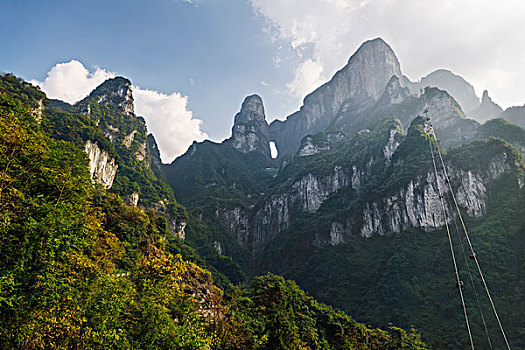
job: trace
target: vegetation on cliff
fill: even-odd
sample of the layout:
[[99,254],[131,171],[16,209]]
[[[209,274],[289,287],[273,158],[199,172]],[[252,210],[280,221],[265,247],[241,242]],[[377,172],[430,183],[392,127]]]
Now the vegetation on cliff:
[[[117,196],[93,185],[89,175],[86,155],[72,140],[66,141],[49,131],[47,122],[39,123],[32,110],[33,104],[41,100],[42,95],[38,90],[11,76],[2,76],[0,82],[0,217],[0,348],[5,349],[66,349],[75,348],[98,349],[412,349],[426,348],[415,332],[392,327],[384,331],[367,327],[309,297],[293,283],[272,275],[256,278],[250,288],[243,290],[229,285],[223,290],[214,285],[210,273],[188,260],[199,261],[199,256],[168,231],[166,219],[150,211],[127,205]],[[21,99],[4,88],[6,80],[27,92]],[[170,251],[183,253],[174,255]]]

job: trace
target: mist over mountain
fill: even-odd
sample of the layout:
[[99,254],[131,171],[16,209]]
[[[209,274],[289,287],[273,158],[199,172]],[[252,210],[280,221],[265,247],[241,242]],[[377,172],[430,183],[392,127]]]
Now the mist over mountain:
[[448,70],[443,69],[439,69],[422,78],[417,84],[419,86],[423,88],[427,86],[436,87],[446,91],[455,98],[460,105],[463,111],[467,114],[477,108],[479,107],[480,101],[475,92],[473,86],[460,76]]
[[477,120],[481,122],[484,122],[488,120],[496,117],[500,115],[504,110],[492,100],[489,95],[487,89],[483,93],[482,99],[480,105],[475,109],[470,112],[470,115]]

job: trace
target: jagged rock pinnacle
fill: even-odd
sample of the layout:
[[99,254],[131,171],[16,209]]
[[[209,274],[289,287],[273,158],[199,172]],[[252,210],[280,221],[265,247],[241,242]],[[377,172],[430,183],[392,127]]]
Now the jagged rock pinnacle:
[[268,125],[266,121],[263,103],[261,97],[257,95],[252,95],[245,98],[242,104],[240,112],[236,114],[231,138],[227,142],[235,148],[244,153],[255,151],[262,152],[265,156],[270,157],[269,140],[269,132]]
[[487,90],[484,90],[482,97],[481,103],[480,103],[479,107],[472,111],[469,115],[478,121],[483,122],[488,120],[494,118],[503,112],[503,109],[491,99],[489,95]]
[[124,113],[128,115],[134,115],[134,108],[131,84],[130,80],[119,76],[105,81],[100,85],[85,99],[79,103],[81,104],[87,102],[95,102],[100,104],[113,105],[120,109]]
[[325,129],[333,119],[343,104],[348,102],[348,108],[362,108],[373,105],[383,94],[387,84],[393,75],[399,77],[401,86],[405,86],[405,79],[402,73],[398,59],[390,46],[381,37],[364,42],[350,58],[347,65],[337,72],[330,81],[320,87],[306,97],[300,110],[290,116],[284,121],[274,121],[270,126],[271,137],[276,143],[279,150],[279,157],[294,154],[300,145],[300,139],[309,134],[314,134]]

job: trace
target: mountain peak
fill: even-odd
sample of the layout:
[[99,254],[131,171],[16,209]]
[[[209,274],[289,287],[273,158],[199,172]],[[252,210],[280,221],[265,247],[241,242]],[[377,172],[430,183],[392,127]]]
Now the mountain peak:
[[362,43],[355,53],[350,57],[349,61],[355,56],[357,55],[380,50],[390,51],[395,57],[395,55],[392,49],[389,44],[385,42],[382,38],[378,37],[377,38],[368,40]]
[[133,98],[131,85],[132,85],[130,80],[119,75],[118,77],[112,78],[105,81],[92,91],[90,95],[79,103],[92,102],[108,105],[113,105],[118,108],[124,113],[128,115],[133,115],[134,113]]
[[244,153],[248,153],[253,151],[257,151],[262,153],[269,158],[270,157],[269,140],[269,128],[266,120],[262,98],[257,95],[250,95],[245,98],[241,106],[240,112],[235,115],[234,124],[232,130],[232,137],[225,142],[230,143],[235,149]]
[[358,49],[350,58],[347,65],[343,70],[348,71],[346,79],[356,95],[368,96],[377,100],[382,94],[387,84],[394,75],[399,77],[403,76],[398,59],[391,47],[382,38],[376,38],[363,43]]
[[487,90],[484,89],[481,102],[478,108],[477,108],[468,115],[479,121],[483,122],[493,118],[497,116],[503,112],[503,109],[491,99]]
[[484,90],[482,96],[482,104],[485,100],[485,102],[493,102],[488,93],[488,90]]
[[467,113],[477,108],[480,102],[476,94],[473,86],[462,77],[446,69],[439,69],[420,79],[419,86],[424,89],[426,86],[435,87],[446,91],[453,96],[460,105],[463,111]]
[[285,121],[274,121],[270,126],[271,135],[279,151],[279,157],[294,154],[300,146],[301,139],[308,134],[314,134],[325,129],[330,124],[344,103],[347,111],[364,109],[373,105],[381,98],[390,79],[394,76],[400,77],[399,84],[402,86],[406,85],[406,79],[402,73],[399,62],[392,48],[382,38],[376,38],[363,43],[350,58],[347,65],[340,70],[327,82],[305,97],[303,104],[299,111],[287,117]]
[[255,94],[253,95],[247,96],[244,100],[241,106],[241,113],[244,112],[254,112],[257,116],[265,118],[263,103],[262,99],[259,95]]

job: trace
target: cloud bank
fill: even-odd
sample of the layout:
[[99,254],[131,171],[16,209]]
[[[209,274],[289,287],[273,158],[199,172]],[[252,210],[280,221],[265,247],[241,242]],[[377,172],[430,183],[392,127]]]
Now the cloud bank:
[[168,95],[151,90],[146,90],[134,85],[135,110],[135,114],[145,116],[149,131],[155,136],[160,150],[163,162],[170,162],[186,151],[193,141],[202,141],[209,136],[201,130],[202,121],[194,118],[193,114],[187,107],[188,98],[176,92]]
[[47,74],[46,79],[42,82],[34,80],[29,81],[34,85],[38,85],[46,93],[49,98],[61,100],[72,104],[84,98],[95,88],[107,79],[115,77],[115,73],[96,67],[94,72],[89,72],[82,63],[76,60],[65,63],[57,63]]
[[281,40],[288,43],[296,58],[294,77],[288,84],[288,91],[298,99],[319,86],[319,81],[327,81],[339,69],[345,65],[349,57],[363,41],[381,36],[392,46],[403,66],[403,72],[415,81],[437,68],[447,68],[464,77],[474,85],[478,94],[487,88],[495,100],[505,106],[522,105],[525,101],[525,48],[518,39],[525,30],[525,2],[518,0],[507,0],[499,2],[486,0],[445,0],[436,2],[424,1],[380,0],[251,0],[255,13],[265,20],[270,40]]
[[[155,136],[163,162],[170,162],[186,151],[193,141],[201,141],[209,137],[201,129],[201,120],[195,118],[192,112],[187,107],[188,98],[176,92],[168,95],[152,90],[142,89],[138,86],[133,86],[133,91],[135,106],[135,113],[145,118],[150,132]],[[116,73],[97,67],[91,72],[79,61],[73,60],[69,62],[56,64],[48,73],[44,81],[31,80],[31,84],[38,85],[46,93],[49,98],[58,99],[73,104],[84,98],[94,89],[104,81],[117,75]]]

